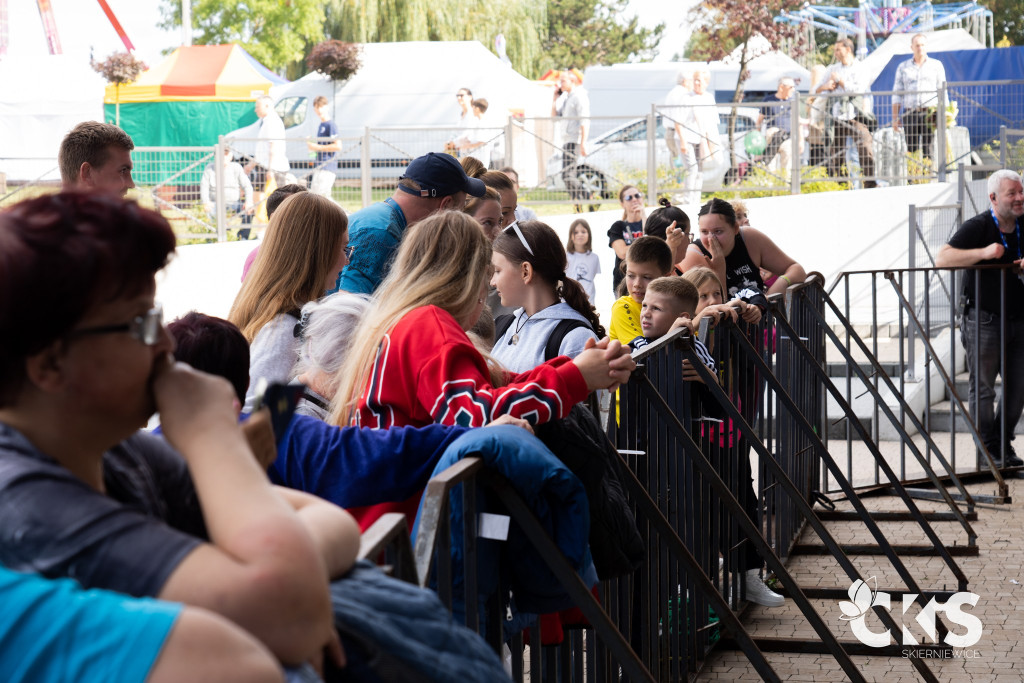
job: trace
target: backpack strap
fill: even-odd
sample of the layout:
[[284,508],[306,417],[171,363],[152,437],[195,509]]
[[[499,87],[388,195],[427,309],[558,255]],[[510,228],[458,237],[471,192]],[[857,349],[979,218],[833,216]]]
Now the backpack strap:
[[582,327],[593,330],[588,322],[577,319],[562,319],[556,326],[549,337],[545,349],[545,361],[558,357],[562,341],[570,331]]
[[504,314],[494,318],[495,330],[495,342],[501,340],[507,330],[511,325],[514,320],[514,315],[510,314]]

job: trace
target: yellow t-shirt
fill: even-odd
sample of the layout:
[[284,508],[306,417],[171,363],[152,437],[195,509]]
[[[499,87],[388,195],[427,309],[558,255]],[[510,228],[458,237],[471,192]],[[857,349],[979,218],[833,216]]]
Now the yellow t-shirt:
[[640,320],[641,305],[634,300],[631,296],[627,295],[618,299],[612,306],[609,330],[610,339],[617,340],[624,346],[637,337],[642,335]]

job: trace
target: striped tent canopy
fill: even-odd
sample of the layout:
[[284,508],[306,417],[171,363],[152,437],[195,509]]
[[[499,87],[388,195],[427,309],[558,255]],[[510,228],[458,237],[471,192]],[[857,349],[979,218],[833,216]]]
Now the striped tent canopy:
[[105,92],[105,104],[126,103],[182,101],[240,101],[251,102],[261,95],[268,94],[271,86],[289,82],[275,74],[258,62],[243,48],[237,45],[204,45],[180,47],[158,65],[142,73],[136,82],[122,86],[108,85]]
[[118,125],[130,135],[137,147],[179,148],[158,153],[139,151],[133,154],[136,182],[145,185],[167,184],[178,185],[196,185],[212,153],[180,148],[209,147],[217,143],[219,136],[256,122],[253,102],[262,95],[269,95],[271,87],[288,82],[262,65],[239,45],[181,46],[158,65],[142,73],[136,82],[119,86],[109,85],[105,88],[104,121]]

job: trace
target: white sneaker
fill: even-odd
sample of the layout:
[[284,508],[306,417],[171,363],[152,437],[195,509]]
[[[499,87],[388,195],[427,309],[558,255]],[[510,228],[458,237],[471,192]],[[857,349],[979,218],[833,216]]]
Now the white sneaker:
[[746,592],[746,599],[751,602],[768,607],[777,607],[782,606],[785,602],[785,598],[769,589],[761,580],[759,576],[759,571],[757,568],[748,570],[744,574],[744,581]]

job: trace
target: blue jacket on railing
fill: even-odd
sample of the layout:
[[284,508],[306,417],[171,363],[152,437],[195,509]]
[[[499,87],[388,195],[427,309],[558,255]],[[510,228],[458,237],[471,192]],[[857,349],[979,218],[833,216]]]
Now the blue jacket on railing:
[[[480,456],[488,468],[504,476],[532,511],[573,568],[592,583],[596,579],[588,546],[589,530],[588,502],[581,482],[540,440],[516,426],[498,426],[490,428],[470,430],[450,445],[435,468],[435,476],[464,457]],[[514,595],[517,609],[524,612],[547,613],[575,606],[568,595],[529,540],[513,521],[506,542],[478,538],[478,591],[481,606],[498,587],[499,568],[504,569]],[[454,610],[457,617],[463,613],[463,510],[461,490],[459,485],[453,489],[449,498]],[[496,497],[483,490],[477,500],[479,512],[507,514]],[[414,538],[419,529],[423,508],[422,502],[413,531]]]
[[466,432],[466,428],[435,425],[420,427],[398,427],[385,430],[331,426],[316,418],[296,414],[278,444],[278,457],[267,471],[273,483],[314,494],[345,508],[354,508],[392,501],[403,501],[424,488],[443,453],[459,436]]

